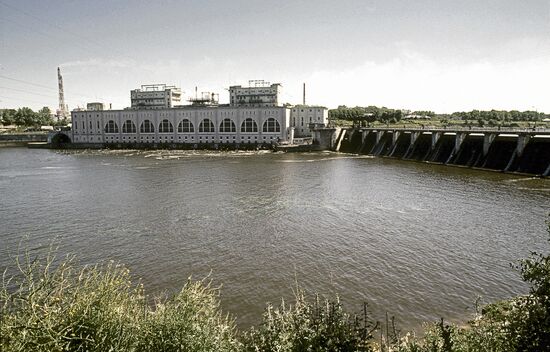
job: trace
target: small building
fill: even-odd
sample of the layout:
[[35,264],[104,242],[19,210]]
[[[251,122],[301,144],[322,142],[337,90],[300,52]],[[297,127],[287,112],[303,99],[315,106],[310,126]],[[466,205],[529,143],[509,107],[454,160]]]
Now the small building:
[[104,110],[104,104],[100,102],[92,102],[86,104],[86,110],[91,111],[100,111]]
[[140,89],[131,90],[131,109],[143,110],[172,108],[176,104],[180,103],[182,93],[181,89],[174,86],[168,86],[164,84],[154,84],[150,85],[142,85]]
[[311,127],[313,126],[317,127],[326,126],[328,122],[328,109],[322,106],[304,105],[294,105],[290,111],[290,126],[294,128],[295,137],[311,137],[312,135]]
[[273,84],[262,80],[249,80],[249,87],[235,86],[229,86],[230,100],[230,106],[251,107],[272,107],[281,106],[279,99],[281,88],[281,84],[277,83]]

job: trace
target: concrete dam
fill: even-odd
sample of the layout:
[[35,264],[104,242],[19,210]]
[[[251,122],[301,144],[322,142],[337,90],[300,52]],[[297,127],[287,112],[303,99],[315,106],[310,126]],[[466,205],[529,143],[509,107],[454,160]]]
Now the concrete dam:
[[325,128],[315,130],[315,138],[323,148],[337,151],[416,161],[485,169],[506,172],[514,172],[545,176],[550,176],[550,131],[472,129],[474,130],[430,129],[361,128]]

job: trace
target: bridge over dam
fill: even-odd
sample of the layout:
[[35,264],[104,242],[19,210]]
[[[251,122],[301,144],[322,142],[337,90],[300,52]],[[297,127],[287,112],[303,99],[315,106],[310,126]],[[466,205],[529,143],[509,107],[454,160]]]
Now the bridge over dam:
[[430,128],[418,129],[396,128],[316,128],[314,132],[314,140],[324,149],[344,152],[394,158],[399,159],[502,171],[522,173],[545,176],[550,176],[550,130],[486,129],[452,129]]

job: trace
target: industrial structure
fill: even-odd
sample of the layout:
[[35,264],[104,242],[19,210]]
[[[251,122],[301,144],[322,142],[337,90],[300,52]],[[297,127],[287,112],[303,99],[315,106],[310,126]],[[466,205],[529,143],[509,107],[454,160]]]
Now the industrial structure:
[[281,88],[281,84],[278,83],[272,84],[263,80],[249,80],[249,87],[235,86],[229,86],[230,100],[230,106],[257,107],[268,107],[281,106],[279,100],[279,96]]
[[58,92],[59,96],[58,107],[56,114],[57,120],[64,120],[70,118],[71,116],[69,112],[68,105],[65,104],[64,93],[63,83],[63,79],[61,74],[60,67],[57,68],[58,84]]
[[100,111],[104,110],[104,104],[100,102],[91,102],[86,104],[86,110],[91,111]]
[[73,143],[101,145],[110,144],[173,144],[184,143],[196,145],[207,144],[256,144],[293,143],[295,134],[303,140],[311,137],[311,127],[327,125],[328,111],[325,107],[301,105],[293,107],[279,104],[280,84],[270,84],[264,81],[250,81],[249,87],[235,86],[230,87],[230,104],[219,104],[217,94],[206,92],[199,93],[195,87],[195,96],[188,99],[190,105],[173,105],[181,96],[181,89],[163,84],[142,86],[142,88],[131,91],[132,107],[122,110],[104,110],[103,105],[99,103],[87,104],[87,110],[76,110],[72,112],[73,123],[70,138]]
[[173,86],[168,86],[164,84],[152,84],[148,85],[142,85],[140,89],[131,90],[131,109],[160,109],[171,108],[178,103],[180,103],[182,93],[180,89]]
[[320,106],[296,105],[291,108],[291,126],[295,128],[295,137],[311,137],[313,128],[323,127],[326,126],[328,119],[328,112],[327,108]]

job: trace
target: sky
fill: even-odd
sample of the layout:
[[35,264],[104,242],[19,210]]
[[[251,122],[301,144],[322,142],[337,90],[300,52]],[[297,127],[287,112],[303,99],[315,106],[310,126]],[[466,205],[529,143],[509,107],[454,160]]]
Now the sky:
[[143,84],[164,83],[181,87],[187,97],[194,95],[195,89],[219,93],[221,103],[229,102],[227,88],[231,85],[248,85],[249,80],[261,79],[283,85],[282,101],[294,104],[302,103],[302,84],[306,82],[306,103],[330,107],[374,105],[413,110],[430,110],[440,113],[478,109],[535,110],[550,113],[550,0],[313,0],[274,1],[233,0],[229,1],[123,0],[0,0],[0,108],[15,108],[26,106],[37,109],[43,106],[57,107],[57,66],[61,67],[64,81],[65,99],[71,110],[92,101],[111,103],[114,109],[130,106],[130,91]]

